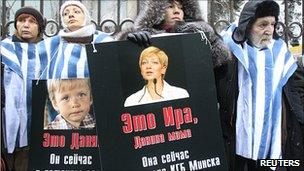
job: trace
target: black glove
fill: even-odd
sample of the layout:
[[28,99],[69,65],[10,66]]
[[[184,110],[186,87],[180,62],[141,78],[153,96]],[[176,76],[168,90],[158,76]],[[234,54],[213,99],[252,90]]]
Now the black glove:
[[151,34],[149,32],[145,31],[137,31],[139,32],[130,33],[127,35],[127,39],[141,46],[147,47],[151,45],[150,41],[151,37]]

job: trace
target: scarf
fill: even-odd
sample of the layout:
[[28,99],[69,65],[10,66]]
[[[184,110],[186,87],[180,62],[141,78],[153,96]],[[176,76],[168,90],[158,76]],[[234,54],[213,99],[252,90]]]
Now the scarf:
[[95,26],[92,24],[90,24],[72,32],[70,32],[66,30],[59,30],[61,31],[57,34],[62,37],[75,38],[86,37],[90,36],[94,34],[96,30]]

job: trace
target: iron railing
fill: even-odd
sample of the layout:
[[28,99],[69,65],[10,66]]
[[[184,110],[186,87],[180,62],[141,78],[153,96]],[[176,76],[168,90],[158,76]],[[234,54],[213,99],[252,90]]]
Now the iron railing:
[[[129,18],[121,18],[121,9],[122,3],[124,3],[128,0],[116,0],[116,9],[117,13],[116,15],[116,19],[110,18],[103,19],[101,15],[101,2],[104,2],[108,0],[99,0],[93,1],[97,6],[97,17],[92,21],[98,29],[113,35],[124,29],[124,27],[128,27],[133,24],[133,20]],[[280,21],[277,25],[278,26],[276,30],[279,35],[287,42],[290,40],[299,40],[302,36],[302,50],[304,47],[304,30],[303,28],[304,18],[302,17],[302,23],[298,22],[289,22],[288,19],[289,12],[287,6],[288,0],[284,0],[285,4],[285,22]],[[218,34],[221,31],[233,21],[236,15],[232,9],[234,1],[232,0],[227,1],[225,8],[229,9],[229,17],[225,19],[219,19],[217,22],[214,13],[216,7],[215,3],[223,2],[223,0],[216,0],[214,1],[209,1],[209,22],[213,27]],[[9,29],[13,24],[14,22],[13,20],[7,21],[6,17],[7,11],[6,4],[8,0],[2,0],[2,8],[1,37],[4,38],[9,34],[10,34]],[[59,16],[57,21],[53,19],[48,19],[47,24],[47,28],[45,34],[48,37],[54,36],[58,33],[61,28],[61,23]],[[44,14],[45,10],[44,8],[46,0],[39,0],[39,7],[42,14]],[[135,5],[136,9],[135,15],[140,11],[141,0],[137,0]],[[58,7],[62,6],[63,0],[58,0]],[[21,6],[26,6],[25,0],[21,0]],[[302,16],[304,11],[304,0],[302,0]],[[303,54],[303,49],[301,53]],[[135,16],[130,17],[134,18]]]
[[[88,1],[86,2],[93,3],[97,6],[97,11],[92,12],[92,13],[97,14],[97,18],[95,17],[92,21],[96,26],[98,30],[101,30],[108,33],[113,34],[117,33],[123,29],[124,27],[128,27],[129,25],[127,24],[133,24],[133,21],[129,18],[127,18],[121,19],[122,14],[121,13],[121,8],[122,4],[126,2],[126,0],[116,0],[115,6],[111,8],[116,8],[117,14],[113,17],[104,19],[101,15],[101,2],[106,3],[107,1],[112,3],[115,1],[113,0],[112,1],[106,0],[96,0],[94,1]],[[12,27],[14,22],[12,19],[8,20],[6,15],[9,9],[6,7],[7,3],[8,2],[12,2],[12,0],[2,0],[2,4],[1,6],[2,10],[1,23],[1,35],[2,39],[12,34],[11,32],[10,34],[10,27]],[[50,18],[47,19],[47,24],[45,34],[45,36],[49,37],[53,36],[57,34],[61,28],[61,24],[60,17],[56,17],[58,18],[57,20]],[[39,3],[39,9],[42,14],[46,13],[45,12],[45,2],[48,0],[40,0],[35,2]],[[141,1],[137,0],[135,5],[136,11],[135,15],[139,12],[140,5]],[[21,0],[20,3],[20,8],[28,4],[24,3],[28,1],[25,0]],[[59,7],[63,4],[64,0],[58,0],[57,2]],[[54,12],[59,14],[59,9],[58,7],[58,11]],[[132,16],[133,19],[135,16]]]

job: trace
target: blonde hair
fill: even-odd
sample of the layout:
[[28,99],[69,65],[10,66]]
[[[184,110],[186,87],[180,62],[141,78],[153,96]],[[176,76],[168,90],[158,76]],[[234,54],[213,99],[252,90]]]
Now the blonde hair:
[[158,48],[153,46],[151,46],[147,48],[142,51],[139,59],[139,66],[141,66],[141,62],[145,59],[153,55],[155,55],[159,58],[160,62],[162,65],[163,66],[167,66],[168,68],[168,57],[165,52]]
[[55,98],[55,92],[59,92],[64,91],[64,89],[68,88],[69,89],[73,89],[73,88],[85,85],[87,85],[90,91],[90,96],[92,95],[91,93],[91,89],[90,82],[89,78],[79,78],[75,79],[52,79],[48,80],[47,84],[48,88],[49,97],[52,102]]

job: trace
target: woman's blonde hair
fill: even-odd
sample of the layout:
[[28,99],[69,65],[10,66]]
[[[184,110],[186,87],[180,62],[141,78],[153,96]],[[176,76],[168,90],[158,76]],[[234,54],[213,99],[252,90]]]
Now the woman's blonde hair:
[[162,65],[163,66],[167,66],[168,68],[168,57],[165,52],[158,48],[153,46],[151,46],[147,48],[142,51],[139,59],[139,66],[141,66],[141,62],[145,59],[153,55],[155,55],[159,58],[160,62]]

